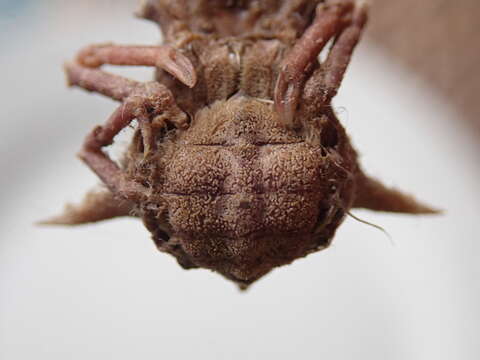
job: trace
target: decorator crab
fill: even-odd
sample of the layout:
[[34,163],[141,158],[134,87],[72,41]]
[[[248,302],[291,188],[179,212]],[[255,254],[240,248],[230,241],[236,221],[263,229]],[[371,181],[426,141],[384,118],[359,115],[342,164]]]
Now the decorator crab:
[[[82,160],[96,173],[108,189],[104,192],[90,193],[82,204],[68,207],[63,215],[49,222],[58,224],[80,224],[122,216],[137,216],[143,220],[159,250],[173,255],[184,268],[208,268],[221,274],[244,288],[274,268],[328,247],[336,230],[352,207],[417,214],[435,211],[365,175],[357,161],[357,155],[331,106],[367,19],[367,9],[364,4],[353,0],[215,0],[146,0],[138,15],[159,24],[163,32],[164,43],[158,46],[92,45],[80,51],[76,59],[65,66],[69,84],[107,96],[121,103],[105,123],[88,134],[79,155]],[[155,80],[145,84],[103,71],[102,64],[151,66],[156,68]],[[113,162],[103,148],[112,144],[115,136],[134,120],[138,123],[132,142],[119,163]],[[327,46],[328,50],[325,60],[319,61],[319,54]]]

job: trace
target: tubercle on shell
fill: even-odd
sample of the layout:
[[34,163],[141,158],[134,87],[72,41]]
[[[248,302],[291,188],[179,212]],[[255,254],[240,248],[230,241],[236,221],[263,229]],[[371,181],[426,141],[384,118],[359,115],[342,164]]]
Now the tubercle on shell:
[[[89,195],[83,204],[68,207],[63,215],[46,222],[52,224],[81,224],[126,215],[141,217],[159,249],[174,256],[184,268],[204,267],[216,271],[245,288],[274,268],[328,247],[336,230],[351,207],[362,207],[380,211],[426,214],[437,212],[394,189],[389,189],[363,173],[347,135],[330,106],[330,101],[336,93],[367,18],[367,8],[353,0],[306,1],[266,0],[261,1],[147,0],[138,15],[161,24],[167,44],[156,47],[106,45],[86,48],[75,62],[66,66],[70,84],[107,95],[124,103],[103,127],[98,127],[88,136],[81,153],[83,159],[106,184],[109,190]],[[101,149],[113,142],[113,137],[135,117],[140,123],[122,164],[115,164]],[[110,74],[98,68],[105,64],[157,66],[156,83],[142,84]],[[335,39],[326,60],[320,64],[316,56],[330,39]]]

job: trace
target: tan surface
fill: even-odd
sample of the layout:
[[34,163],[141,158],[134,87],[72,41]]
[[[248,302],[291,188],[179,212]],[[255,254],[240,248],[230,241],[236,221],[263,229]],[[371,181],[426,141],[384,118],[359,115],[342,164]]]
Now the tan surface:
[[448,96],[461,113],[480,134],[480,103],[478,96],[480,72],[478,68],[480,61],[480,2],[476,0],[400,0],[371,0],[372,4],[371,20],[368,35],[391,52],[393,58],[397,57],[399,61],[418,70],[420,74],[444,95]]

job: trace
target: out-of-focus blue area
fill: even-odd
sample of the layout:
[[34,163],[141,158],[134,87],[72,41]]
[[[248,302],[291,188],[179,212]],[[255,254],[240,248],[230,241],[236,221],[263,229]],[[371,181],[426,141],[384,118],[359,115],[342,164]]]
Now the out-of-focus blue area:
[[40,1],[30,0],[0,0],[0,26],[2,30],[0,33],[0,44],[4,46],[13,41],[23,34],[25,29],[28,28],[27,24],[32,24],[35,20],[34,16],[35,12],[34,10],[39,6]]
[[6,19],[14,18],[20,16],[25,13],[31,5],[32,5],[36,2],[32,0],[2,0],[0,3],[0,18],[3,22]]

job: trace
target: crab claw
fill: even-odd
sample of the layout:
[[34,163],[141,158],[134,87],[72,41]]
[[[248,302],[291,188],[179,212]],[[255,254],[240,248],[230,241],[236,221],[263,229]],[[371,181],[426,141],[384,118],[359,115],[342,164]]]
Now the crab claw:
[[164,70],[168,72],[190,88],[192,88],[196,85],[197,77],[196,72],[190,60],[184,55],[174,48],[167,45],[162,46],[162,56],[159,56],[156,65]]
[[77,57],[77,62],[86,67],[97,68],[104,64],[138,66],[155,66],[166,71],[190,88],[195,86],[197,79],[196,72],[189,58],[182,54],[180,51],[169,45],[150,46],[117,45],[110,43],[91,45],[81,50]]
[[288,72],[285,68],[279,75],[275,89],[274,98],[275,110],[282,125],[287,128],[294,128],[294,118],[296,110],[301,94],[303,82],[302,83],[302,78],[298,77],[293,79],[288,79]]

